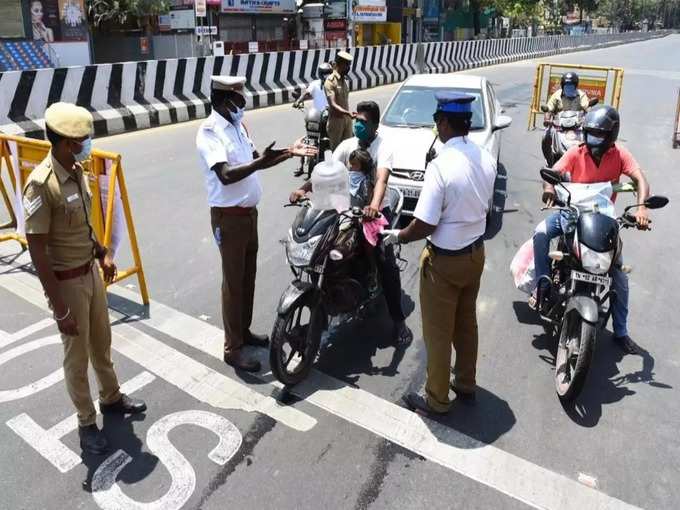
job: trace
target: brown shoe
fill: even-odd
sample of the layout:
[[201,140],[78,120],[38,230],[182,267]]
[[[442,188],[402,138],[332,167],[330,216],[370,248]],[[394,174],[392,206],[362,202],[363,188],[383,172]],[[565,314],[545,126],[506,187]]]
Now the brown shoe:
[[424,416],[441,416],[447,414],[447,412],[438,411],[431,408],[427,402],[425,397],[416,393],[409,393],[403,397],[403,401],[411,411]]
[[258,335],[253,333],[247,330],[243,336],[244,345],[259,347],[268,347],[269,343],[269,337],[266,335]]
[[456,395],[456,401],[460,401],[460,403],[467,405],[474,405],[476,401],[476,392],[468,392],[457,389],[455,385],[451,382],[450,387]]
[[261,370],[261,365],[259,361],[245,357],[241,351],[236,351],[228,354],[226,352],[224,355],[224,362],[237,370],[241,370],[247,372],[257,372]]

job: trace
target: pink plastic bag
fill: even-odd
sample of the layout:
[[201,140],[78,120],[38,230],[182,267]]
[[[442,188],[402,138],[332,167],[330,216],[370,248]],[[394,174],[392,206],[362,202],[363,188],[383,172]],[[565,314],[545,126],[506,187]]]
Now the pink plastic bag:
[[383,228],[389,224],[383,215],[381,215],[376,219],[368,221],[364,221],[363,226],[364,235],[366,239],[372,246],[376,246],[378,242],[380,233],[385,229]]
[[511,262],[510,269],[514,279],[515,286],[520,290],[530,295],[536,286],[534,260],[533,243],[533,239],[530,239],[521,246]]

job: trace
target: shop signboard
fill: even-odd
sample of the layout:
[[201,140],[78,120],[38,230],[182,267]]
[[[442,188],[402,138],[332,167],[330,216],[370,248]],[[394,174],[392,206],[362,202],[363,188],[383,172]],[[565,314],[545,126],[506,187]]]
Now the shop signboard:
[[325,19],[347,19],[347,0],[327,0],[324,7]]
[[295,13],[297,9],[295,0],[222,0],[221,9],[221,13],[264,13],[287,14]]
[[438,24],[440,15],[440,0],[424,0],[423,5],[423,22],[429,24]]
[[352,17],[355,23],[382,23],[386,22],[387,16],[386,0],[354,0],[353,2]]

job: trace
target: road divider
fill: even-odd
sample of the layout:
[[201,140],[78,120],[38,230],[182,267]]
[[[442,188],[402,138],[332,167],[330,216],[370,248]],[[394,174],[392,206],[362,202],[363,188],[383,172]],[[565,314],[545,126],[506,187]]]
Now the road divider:
[[[44,110],[56,101],[73,102],[90,110],[94,117],[95,136],[103,136],[206,117],[209,111],[210,75],[240,75],[248,77],[246,85],[248,108],[257,108],[291,102],[293,92],[307,86],[315,78],[318,64],[333,60],[339,48],[278,52],[109,64],[0,73],[0,132],[37,138],[43,138]],[[667,31],[600,34],[424,43],[358,47],[348,49],[354,57],[349,78],[353,90],[399,82],[416,73],[450,72],[503,63],[639,41],[668,35]]]

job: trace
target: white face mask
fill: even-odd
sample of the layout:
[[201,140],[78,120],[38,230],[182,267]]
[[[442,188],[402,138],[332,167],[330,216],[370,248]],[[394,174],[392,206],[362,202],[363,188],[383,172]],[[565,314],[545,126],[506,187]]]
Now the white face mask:
[[351,170],[349,173],[350,195],[356,196],[359,191],[361,186],[365,180],[366,176],[363,172]]
[[90,157],[92,149],[92,139],[87,137],[81,144],[82,150],[78,153],[74,153],[73,155],[76,162],[81,162],[86,160]]

